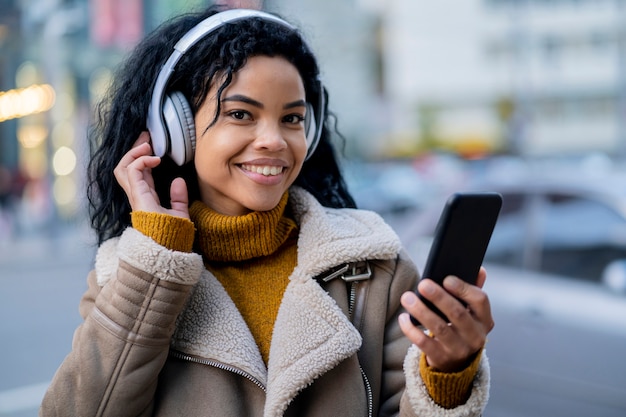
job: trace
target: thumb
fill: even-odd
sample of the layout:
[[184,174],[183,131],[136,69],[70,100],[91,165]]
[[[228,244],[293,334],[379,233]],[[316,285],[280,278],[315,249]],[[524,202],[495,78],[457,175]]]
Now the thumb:
[[175,215],[189,219],[189,202],[187,186],[185,180],[179,177],[173,180],[170,189],[170,198],[172,211],[176,212]]
[[477,279],[476,285],[480,288],[483,288],[487,277],[487,273],[485,268],[482,266],[481,265]]

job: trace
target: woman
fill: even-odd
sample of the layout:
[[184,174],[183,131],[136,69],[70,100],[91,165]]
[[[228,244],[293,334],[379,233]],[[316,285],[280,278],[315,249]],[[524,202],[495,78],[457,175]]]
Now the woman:
[[[40,408],[42,416],[384,416],[480,416],[488,398],[489,372],[483,345],[493,325],[487,296],[481,289],[449,276],[444,289],[427,280],[418,289],[453,321],[448,326],[414,295],[418,274],[393,231],[375,213],[357,210],[340,174],[330,137],[326,95],[313,54],[294,27],[271,15],[249,11],[222,11],[212,8],[205,13],[182,16],[161,27],[138,46],[119,73],[95,130],[97,147],[89,169],[92,224],[101,243],[80,308],[84,321],[75,333],[72,350],[57,372]],[[428,335],[410,323],[409,313],[431,330]],[[487,275],[482,269],[478,281],[481,287]],[[465,300],[467,309],[454,296]]]

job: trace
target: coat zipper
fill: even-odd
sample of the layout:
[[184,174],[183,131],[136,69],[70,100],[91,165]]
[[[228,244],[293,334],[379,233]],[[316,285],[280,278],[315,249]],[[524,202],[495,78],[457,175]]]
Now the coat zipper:
[[[354,323],[353,318],[354,308],[356,303],[357,293],[357,285],[359,281],[368,280],[371,276],[371,269],[368,262],[364,262],[366,271],[358,270],[359,263],[362,268],[362,263],[357,262],[344,265],[321,278],[325,283],[338,277],[350,284],[349,296],[348,315],[349,319]],[[361,365],[359,363],[359,367],[366,390],[367,401],[368,405],[368,417],[373,417],[373,397],[371,385],[367,376]]]
[[371,385],[367,376],[360,364],[359,366],[366,389],[367,393],[368,409],[368,417],[373,417],[373,397]]
[[178,359],[209,366],[217,368],[226,371],[234,373],[247,379],[251,381],[266,393],[267,393],[266,388],[262,382],[253,376],[246,372],[238,368],[224,364],[220,362],[212,360],[199,358],[194,356],[189,355],[178,351],[170,350],[170,356]]
[[356,303],[356,286],[358,281],[354,281],[350,283],[350,285],[349,304],[348,308],[349,318],[352,319],[353,315],[354,308]]
[[[368,405],[368,417],[373,417],[373,397],[371,385],[367,376],[361,365],[359,363],[359,368],[365,385]],[[356,301],[356,287],[359,281],[351,281],[350,284],[349,309],[348,307],[349,315],[351,320],[353,312]]]

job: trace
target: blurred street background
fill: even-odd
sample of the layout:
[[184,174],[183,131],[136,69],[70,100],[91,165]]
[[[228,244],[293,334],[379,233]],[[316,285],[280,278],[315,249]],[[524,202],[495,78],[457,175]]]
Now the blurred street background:
[[[485,417],[626,416],[626,91],[626,0],[225,0],[216,2],[276,12],[300,27],[320,59],[324,82],[330,93],[330,107],[345,138],[345,175],[360,207],[379,212],[396,229],[419,268],[423,264],[441,206],[450,192],[471,190],[493,190],[503,193],[505,203],[486,260],[489,292],[497,324],[486,345],[493,372],[491,398]],[[119,62],[142,37],[172,15],[209,5],[207,0],[0,0],[0,417],[33,417],[52,375],[70,349],[73,331],[80,322],[78,303],[94,260],[95,242],[87,221],[84,178],[89,149],[86,136],[95,104],[101,99]]]

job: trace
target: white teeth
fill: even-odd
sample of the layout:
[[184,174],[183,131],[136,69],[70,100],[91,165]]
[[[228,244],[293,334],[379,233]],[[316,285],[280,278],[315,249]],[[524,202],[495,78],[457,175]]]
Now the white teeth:
[[247,165],[242,165],[243,169],[259,174],[266,176],[273,176],[282,173],[284,167],[274,166],[267,166]]

